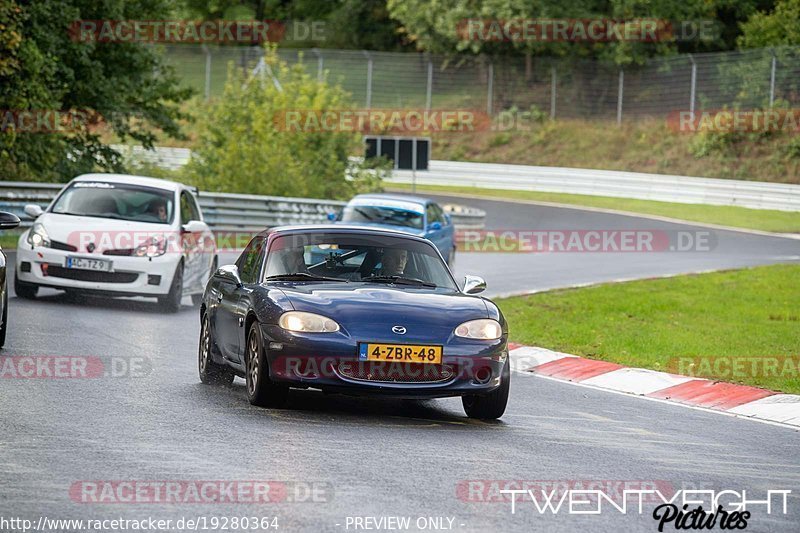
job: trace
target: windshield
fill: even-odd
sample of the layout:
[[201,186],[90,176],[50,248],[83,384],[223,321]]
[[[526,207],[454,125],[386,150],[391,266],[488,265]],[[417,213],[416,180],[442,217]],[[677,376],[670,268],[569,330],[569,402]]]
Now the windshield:
[[155,188],[116,183],[96,182],[76,182],[62,193],[51,209],[52,213],[126,220],[149,223],[170,224],[174,215],[174,200],[172,192]]
[[394,237],[320,233],[293,235],[275,238],[268,252],[265,277],[267,281],[273,280],[290,279],[294,281],[340,281],[388,284],[456,289],[455,282],[434,247],[426,242]]
[[342,216],[342,221],[346,222],[369,223],[376,223],[407,227],[418,229],[422,229],[424,216],[419,205],[407,202],[398,202],[385,205],[364,205],[352,202],[344,208]]

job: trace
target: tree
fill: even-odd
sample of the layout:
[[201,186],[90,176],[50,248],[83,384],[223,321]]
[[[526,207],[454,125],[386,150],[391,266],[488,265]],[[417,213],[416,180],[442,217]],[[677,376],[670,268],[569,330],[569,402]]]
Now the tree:
[[293,0],[289,1],[273,0],[219,0],[212,2],[205,0],[185,0],[185,5],[190,15],[198,16],[204,19],[244,19],[298,21],[325,21],[325,39],[319,42],[283,43],[291,45],[354,49],[384,50],[385,51],[401,49],[404,44],[398,31],[399,23],[390,17],[385,0]]
[[[122,140],[130,138],[146,146],[152,146],[158,132],[173,137],[181,137],[178,121],[182,116],[177,105],[191,95],[189,90],[180,88],[174,72],[164,64],[154,48],[135,42],[85,42],[72,38],[70,26],[77,20],[157,20],[169,18],[175,6],[172,0],[40,0],[33,2],[0,1],[0,25],[4,26],[0,40],[0,109],[8,115],[21,111],[77,111],[83,116],[97,117]],[[75,128],[66,133],[29,133],[10,126],[0,130],[0,170],[5,179],[49,181],[67,180],[77,174],[98,169],[121,171],[123,167],[121,157],[101,140],[103,128],[90,121],[75,123]]]
[[720,34],[713,39],[681,42],[675,38],[652,43],[629,41],[591,42],[550,42],[531,39],[509,42],[463,38],[458,32],[459,24],[468,19],[491,20],[564,19],[611,19],[615,20],[658,19],[672,23],[684,21],[698,21],[706,19],[731,18],[733,28],[754,10],[756,0],[548,0],[387,0],[390,15],[402,22],[401,31],[422,50],[449,54],[465,52],[499,55],[517,54],[563,56],[574,58],[588,57],[606,59],[620,65],[642,62],[646,57],[682,52],[726,49],[732,47],[733,41],[725,32],[726,27],[720,28]]
[[780,0],[776,3],[774,11],[768,13],[761,11],[754,14],[745,22],[741,24],[742,34],[738,39],[739,47],[744,48],[750,48],[773,47],[787,45],[800,45],[800,0]]
[[287,112],[300,112],[310,115],[327,110],[340,111],[351,107],[347,94],[339,87],[310,76],[301,62],[290,66],[279,60],[274,48],[265,52],[263,76],[243,72],[231,66],[223,96],[215,101],[198,121],[198,140],[188,169],[188,178],[205,190],[316,198],[347,199],[357,192],[378,189],[383,168],[373,172],[366,163],[350,163],[349,156],[359,150],[360,134],[346,131],[310,131],[288,127]]

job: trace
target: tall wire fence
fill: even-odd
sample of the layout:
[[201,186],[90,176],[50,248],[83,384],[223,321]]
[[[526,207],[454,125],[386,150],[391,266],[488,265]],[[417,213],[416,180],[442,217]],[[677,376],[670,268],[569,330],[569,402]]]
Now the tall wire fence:
[[[800,104],[800,46],[719,53],[680,55],[650,59],[645,64],[622,68],[598,61],[539,58],[448,57],[424,54],[322,49],[278,49],[279,57],[292,64],[301,62],[310,74],[338,83],[351,94],[355,105],[366,108],[419,109],[479,109],[491,115],[507,109],[530,110],[533,106],[554,118],[603,118],[620,122],[628,118],[654,117],[661,118],[677,111],[731,108],[747,109]],[[260,48],[195,46],[181,45],[162,48],[168,63],[174,65],[185,83],[207,98],[221,96],[229,67],[253,70],[264,54]]]

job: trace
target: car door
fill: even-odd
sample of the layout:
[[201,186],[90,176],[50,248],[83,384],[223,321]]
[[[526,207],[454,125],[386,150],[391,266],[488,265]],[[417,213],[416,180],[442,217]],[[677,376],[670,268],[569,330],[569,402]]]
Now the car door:
[[198,278],[199,288],[204,289],[208,280],[213,273],[214,265],[217,253],[215,236],[206,222],[205,223],[204,217],[194,194],[189,194],[189,198],[195,220],[195,225],[199,228],[197,244],[198,244],[200,256],[198,260],[199,275]]
[[[197,289],[200,284],[200,275],[205,274],[204,261],[206,256],[203,252],[204,238],[204,232],[199,226],[201,217],[196,204],[190,192],[183,189],[180,194],[181,239],[184,261],[184,286],[188,289]],[[192,231],[199,228],[201,231]],[[194,224],[189,226],[190,221]],[[204,230],[208,230],[207,225]]]
[[444,258],[447,260],[455,247],[455,228],[451,219],[438,204],[433,204],[437,213],[437,219],[442,221],[442,230],[441,239],[442,243],[440,249]]
[[426,234],[426,238],[432,242],[439,249],[443,256],[447,257],[445,250],[443,249],[444,241],[443,237],[444,233],[443,221],[436,209],[436,204],[430,202],[426,207]]
[[248,307],[249,294],[252,290],[252,286],[260,282],[260,277],[263,260],[265,241],[264,237],[256,237],[250,242],[236,262],[238,268],[242,286],[238,287],[233,283],[223,279],[219,285],[218,307],[216,313],[216,327],[215,331],[225,358],[237,362],[243,362],[241,353],[245,344],[244,324]]

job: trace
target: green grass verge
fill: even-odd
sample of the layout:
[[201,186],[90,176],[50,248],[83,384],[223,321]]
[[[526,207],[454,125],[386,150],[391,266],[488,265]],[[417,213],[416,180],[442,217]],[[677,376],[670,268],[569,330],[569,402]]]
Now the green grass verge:
[[16,250],[18,240],[21,232],[11,232],[5,231],[0,233],[0,247],[7,252],[11,250]]
[[[783,233],[800,233],[800,213],[779,211],[750,209],[741,207],[686,204],[609,197],[528,191],[515,191],[469,187],[424,185],[416,187],[418,192],[441,193],[457,193],[513,200],[531,200],[610,209],[662,216],[691,221]],[[410,185],[389,183],[387,188],[410,192]]]
[[[687,374],[756,386],[791,393],[800,393],[800,282],[800,265],[777,265],[741,270],[586,287],[496,300],[509,322],[512,341],[636,367]],[[762,369],[761,364],[774,365]]]

